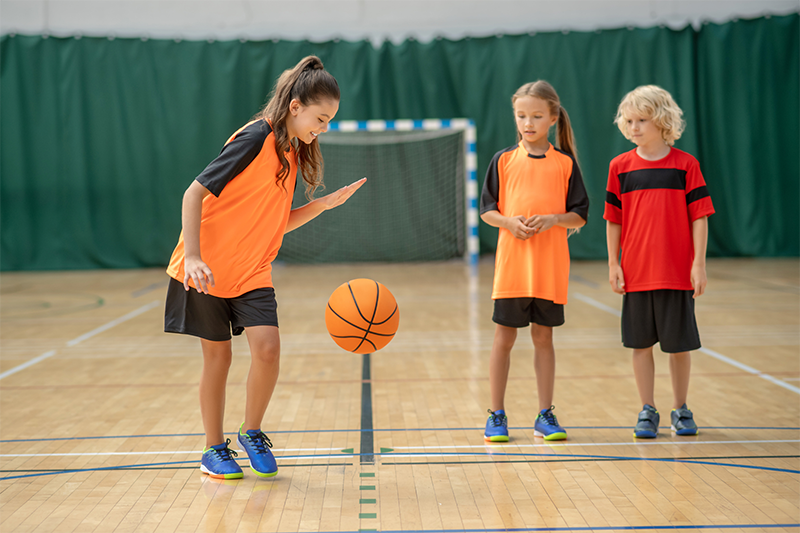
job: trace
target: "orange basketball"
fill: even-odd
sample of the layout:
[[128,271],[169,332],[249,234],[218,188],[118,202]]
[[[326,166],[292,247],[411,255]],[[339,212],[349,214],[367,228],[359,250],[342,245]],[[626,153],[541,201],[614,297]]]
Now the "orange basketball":
[[340,286],[330,296],[326,312],[326,326],[331,337],[341,348],[354,353],[365,354],[375,352],[388,344],[396,333],[399,323],[399,310],[395,299],[389,290],[381,283],[368,279],[354,279]]

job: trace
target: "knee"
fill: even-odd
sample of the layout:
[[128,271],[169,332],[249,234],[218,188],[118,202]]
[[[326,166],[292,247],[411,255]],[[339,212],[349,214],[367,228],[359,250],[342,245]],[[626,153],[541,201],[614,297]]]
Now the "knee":
[[497,329],[494,341],[495,345],[504,352],[509,352],[513,349],[517,335],[517,330],[513,328],[499,328]]
[[535,347],[545,348],[551,346],[553,342],[552,332],[552,328],[532,324],[531,335],[532,341]]
[[681,352],[679,353],[671,353],[670,356],[673,361],[678,364],[686,363],[686,362],[691,360],[690,352]]
[[232,360],[232,351],[230,345],[211,345],[203,347],[204,365],[212,366],[217,368],[226,370],[231,366]]
[[265,365],[276,365],[279,363],[280,355],[280,348],[279,344],[267,342],[263,342],[251,347],[251,355],[253,362]]

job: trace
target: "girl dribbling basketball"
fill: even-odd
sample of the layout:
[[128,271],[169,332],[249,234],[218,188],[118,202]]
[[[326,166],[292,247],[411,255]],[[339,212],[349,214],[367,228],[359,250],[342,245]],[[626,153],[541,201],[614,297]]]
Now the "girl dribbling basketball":
[[190,185],[183,196],[182,232],[167,270],[170,277],[165,313],[165,331],[200,337],[204,363],[200,380],[200,405],[206,439],[200,470],[213,478],[238,479],[244,475],[224,437],[223,424],[227,377],[232,357],[231,336],[245,332],[251,352],[251,364],[247,380],[245,414],[237,436],[239,447],[248,454],[251,471],[264,478],[278,473],[270,441],[260,427],[278,378],[280,351],[276,299],[271,277],[272,263],[278,253],[284,234],[305,224],[323,212],[343,204],[364,182],[365,178],[296,209],[291,209],[297,170],[301,169],[308,199],[322,183],[323,162],[317,139],[338,111],[340,92],[335,78],[325,70],[319,58],[310,55],[280,76],[268,104],[255,118],[232,135],[220,153]]

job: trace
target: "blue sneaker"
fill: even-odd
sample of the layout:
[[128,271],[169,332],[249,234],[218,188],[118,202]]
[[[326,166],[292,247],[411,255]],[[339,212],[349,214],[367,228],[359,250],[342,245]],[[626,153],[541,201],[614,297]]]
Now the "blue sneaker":
[[494,412],[489,409],[490,416],[487,420],[484,438],[488,441],[495,442],[505,442],[509,441],[508,430],[508,420],[503,409]]
[[543,437],[545,441],[561,440],[565,440],[567,437],[566,431],[559,425],[556,417],[553,413],[554,406],[549,407],[551,408],[541,410],[535,421],[534,430],[534,435],[536,436]]
[[239,479],[243,477],[242,470],[233,458],[238,454],[227,446],[232,442],[228,438],[225,443],[217,445],[204,449],[201,462],[201,471],[213,478],[224,479]]
[[637,423],[634,430],[634,436],[637,438],[655,438],[658,433],[658,429],[660,421],[660,416],[657,410],[652,406],[648,404],[645,404],[642,411],[639,414]]
[[671,430],[680,436],[687,436],[696,435],[698,432],[698,428],[693,419],[693,414],[684,402],[682,408],[671,410]]
[[276,461],[271,451],[272,443],[264,433],[260,430],[248,430],[243,434],[241,425],[238,435],[238,443],[240,448],[247,453],[250,461],[250,469],[260,477],[271,477],[276,475],[278,470]]

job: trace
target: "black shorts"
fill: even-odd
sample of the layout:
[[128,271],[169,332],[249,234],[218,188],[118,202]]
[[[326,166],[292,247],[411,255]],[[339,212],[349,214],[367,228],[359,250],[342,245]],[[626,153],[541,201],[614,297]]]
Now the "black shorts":
[[663,353],[679,353],[699,349],[701,345],[694,310],[695,304],[692,290],[656,290],[625,293],[623,301],[621,325],[623,346],[639,350],[648,348],[659,342]]
[[258,326],[278,326],[277,305],[273,288],[262,288],[253,290],[234,298],[221,298],[198,292],[193,288],[186,292],[183,284],[170,277],[165,309],[165,332],[188,334],[212,341],[226,341],[231,339],[231,332],[235,335],[241,335],[245,327]]
[[556,327],[564,324],[564,306],[545,299],[533,298],[506,298],[494,300],[494,313],[492,319],[495,323],[509,327],[519,328],[526,327],[531,323],[549,327]]

